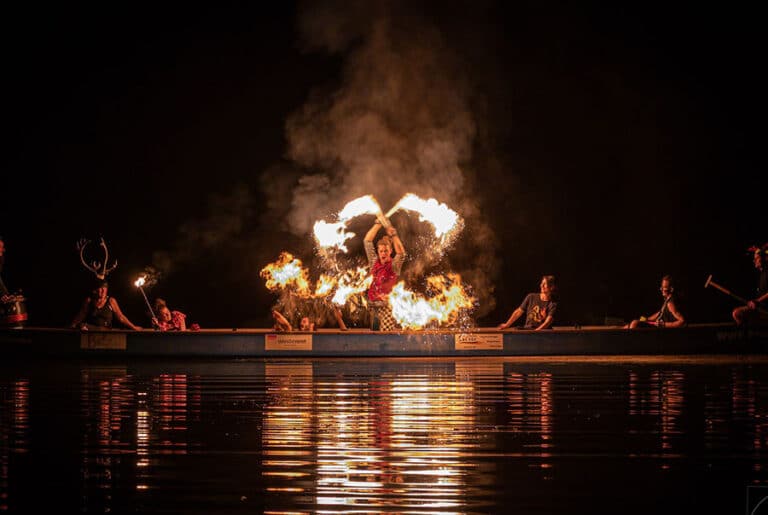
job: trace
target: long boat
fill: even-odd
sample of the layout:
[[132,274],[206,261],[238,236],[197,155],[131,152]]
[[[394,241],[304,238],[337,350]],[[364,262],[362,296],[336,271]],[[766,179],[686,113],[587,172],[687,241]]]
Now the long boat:
[[131,331],[116,330],[94,331],[27,327],[0,329],[0,357],[38,358],[43,357],[219,357],[230,358],[311,357],[411,357],[466,356],[675,355],[768,355],[768,328],[746,330],[727,323],[691,324],[682,328],[628,330],[617,326],[559,327],[545,331],[513,330],[500,331],[493,328],[477,328],[465,330],[430,330],[386,332],[354,329],[343,331],[327,329],[310,332],[276,332],[264,329],[213,329],[179,332],[160,332],[151,330]]

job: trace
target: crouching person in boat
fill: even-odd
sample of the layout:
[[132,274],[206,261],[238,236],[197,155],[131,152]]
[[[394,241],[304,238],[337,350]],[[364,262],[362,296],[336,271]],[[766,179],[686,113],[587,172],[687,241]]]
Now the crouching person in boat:
[[299,320],[299,324],[297,329],[295,329],[288,319],[277,309],[273,309],[272,314],[274,321],[273,330],[280,332],[290,332],[295,330],[300,331],[305,331],[307,332],[315,330],[315,322],[308,316],[302,316]]
[[745,305],[735,308],[732,313],[732,317],[738,326],[763,326],[768,325],[768,310],[763,309],[760,305],[768,300],[768,262],[768,242],[760,246],[753,246],[748,249],[752,254],[753,262],[754,266],[758,273],[758,282],[756,296],[753,300],[748,301]]
[[[155,328],[161,331],[187,331],[188,329],[186,322],[187,315],[177,310],[170,310],[165,300],[161,298],[156,298],[154,304],[154,311],[155,317],[152,318],[152,323]],[[199,330],[199,325],[193,324],[188,328],[191,330]]]
[[641,317],[630,322],[625,328],[634,329],[640,327],[649,327],[670,328],[681,327],[686,323],[683,315],[680,311],[674,297],[674,289],[671,276],[666,275],[661,279],[660,289],[663,300],[662,305],[658,311],[647,317]]
[[112,329],[115,317],[123,325],[133,330],[141,330],[141,327],[134,324],[124,315],[119,306],[117,301],[114,297],[108,296],[108,282],[103,279],[98,279],[95,284],[90,296],[85,299],[80,310],[74,318],[70,326],[71,328],[85,330],[93,329],[98,330]]
[[553,324],[555,314],[557,309],[556,292],[556,283],[555,276],[551,275],[544,275],[541,279],[539,293],[529,293],[524,299],[520,306],[513,311],[507,321],[498,326],[499,330],[509,329],[520,318],[525,315],[524,329],[534,330],[538,331],[551,328]]
[[[374,248],[374,238],[383,225],[377,220],[364,237],[364,247],[373,279],[367,294],[369,303],[373,310],[373,323],[371,329],[376,330],[394,330],[398,327],[388,303],[388,297],[400,275],[405,256],[405,250],[395,228],[391,226],[386,228],[386,235],[381,237]],[[395,254],[392,258],[393,247]]]

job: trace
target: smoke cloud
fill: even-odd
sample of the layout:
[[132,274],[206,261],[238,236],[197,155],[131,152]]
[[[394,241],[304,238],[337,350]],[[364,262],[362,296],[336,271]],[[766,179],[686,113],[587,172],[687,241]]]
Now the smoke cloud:
[[318,86],[305,104],[288,118],[286,128],[288,145],[287,156],[299,169],[312,171],[297,178],[289,198],[281,203],[292,207],[286,219],[288,230],[298,236],[310,237],[313,222],[357,197],[372,193],[386,211],[408,191],[424,198],[435,198],[458,212],[465,221],[465,231],[445,255],[428,252],[418,221],[401,212],[392,216],[400,231],[409,256],[403,271],[407,280],[415,283],[431,270],[449,269],[459,272],[480,300],[478,316],[493,309],[493,278],[498,267],[493,233],[484,221],[477,198],[471,194],[472,181],[467,178],[478,124],[471,106],[472,91],[467,67],[449,46],[439,28],[416,9],[393,2],[357,6],[350,9],[348,3],[310,3],[299,13],[300,43],[306,51],[323,51],[342,56],[345,62],[339,84]]
[[[464,219],[464,230],[445,253],[430,251],[429,228],[403,210],[391,216],[409,255],[402,271],[410,289],[421,289],[426,274],[452,271],[460,274],[478,300],[477,317],[494,309],[494,280],[499,266],[494,232],[487,225],[478,195],[474,194],[472,160],[478,129],[477,109],[472,108],[473,91],[470,71],[429,16],[405,2],[351,3],[330,1],[305,3],[298,12],[299,45],[305,52],[324,52],[341,59],[341,75],[332,82],[319,84],[303,105],[287,117],[285,160],[260,173],[257,193],[244,186],[213,199],[208,217],[184,225],[172,250],[156,253],[152,265],[163,274],[202,251],[238,242],[260,266],[275,259],[282,249],[293,252],[309,264],[313,250],[312,227],[318,219],[328,220],[350,200],[372,193],[385,212],[408,192],[446,204]],[[349,259],[364,265],[361,238],[373,219],[352,220],[358,241],[350,246]],[[259,237],[249,234],[248,227],[260,227]],[[278,306],[295,312],[284,298]]]

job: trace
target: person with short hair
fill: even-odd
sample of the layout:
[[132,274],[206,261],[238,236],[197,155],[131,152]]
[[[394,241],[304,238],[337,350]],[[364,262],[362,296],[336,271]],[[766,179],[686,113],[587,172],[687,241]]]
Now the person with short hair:
[[[381,237],[374,248],[374,238],[383,225],[378,219],[365,235],[363,243],[373,280],[367,292],[368,302],[374,311],[373,320],[379,319],[380,330],[394,330],[398,327],[388,302],[388,297],[400,276],[405,256],[405,248],[397,233],[396,229],[392,226],[386,227],[386,235]],[[393,248],[395,253],[394,258],[392,254]]]
[[669,328],[680,327],[685,324],[685,320],[675,301],[674,292],[674,288],[671,276],[666,275],[661,279],[660,290],[663,300],[662,305],[658,311],[647,317],[642,317],[632,321],[625,327],[629,329],[635,329],[641,327],[648,327]]

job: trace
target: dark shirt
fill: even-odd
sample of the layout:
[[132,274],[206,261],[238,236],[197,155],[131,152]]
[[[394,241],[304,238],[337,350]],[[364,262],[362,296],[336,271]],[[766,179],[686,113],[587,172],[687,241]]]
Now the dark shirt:
[[539,326],[548,316],[552,316],[554,321],[554,315],[557,308],[557,302],[552,300],[546,301],[541,300],[539,293],[530,293],[525,298],[520,307],[525,313],[526,318],[524,328],[529,329],[533,329]]
[[760,273],[758,282],[757,295],[759,297],[765,294],[768,290],[768,267],[763,267]]
[[671,312],[668,307],[668,306],[671,301],[674,305],[676,303],[671,295],[666,299],[665,299],[659,311],[659,314],[657,320],[662,320],[665,324],[668,323],[674,322],[677,320]]
[[110,305],[110,299],[108,296],[105,303],[101,308],[97,308],[94,300],[92,298],[88,314],[85,321],[87,324],[99,327],[112,327],[114,314]]

